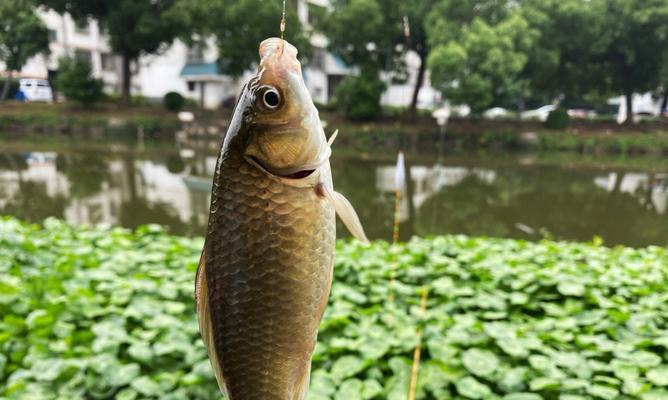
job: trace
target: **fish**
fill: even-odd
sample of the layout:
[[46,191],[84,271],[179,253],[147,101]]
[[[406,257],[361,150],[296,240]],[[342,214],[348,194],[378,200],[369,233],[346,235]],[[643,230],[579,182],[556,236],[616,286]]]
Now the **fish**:
[[196,276],[195,295],[199,329],[221,392],[230,400],[301,400],[306,397],[310,378],[311,361],[320,324],[332,285],[335,232],[335,219],[337,214],[356,238],[368,242],[359,218],[348,199],[334,190],[329,160],[335,133],[327,140],[317,110],[305,85],[296,47],[280,38],[268,38],[259,45],[260,62],[255,75],[246,83],[239,97],[219,154],[214,175],[207,232]]

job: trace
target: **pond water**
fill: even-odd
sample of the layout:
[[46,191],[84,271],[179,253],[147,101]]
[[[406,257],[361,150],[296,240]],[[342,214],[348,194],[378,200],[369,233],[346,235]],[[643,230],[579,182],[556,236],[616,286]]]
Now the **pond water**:
[[[540,155],[505,156],[408,154],[406,167],[410,177],[408,192],[403,196],[400,209],[401,237],[405,240],[412,235],[461,234],[521,238],[535,240],[545,237],[588,242],[598,235],[607,245],[621,244],[639,246],[668,244],[668,164],[659,159],[609,163],[597,160],[577,158],[546,160]],[[174,234],[203,235],[206,227],[211,181],[216,159],[215,145],[199,150],[175,144],[144,147],[106,144],[46,145],[31,143],[0,143],[0,213],[38,222],[49,216],[63,218],[75,224],[103,224],[133,228],[144,223],[156,223],[167,226]],[[395,163],[392,152],[385,149],[360,153],[335,148],[332,163],[335,187],[353,203],[371,239],[390,239],[392,235]],[[348,236],[345,228],[339,223],[338,236]]]

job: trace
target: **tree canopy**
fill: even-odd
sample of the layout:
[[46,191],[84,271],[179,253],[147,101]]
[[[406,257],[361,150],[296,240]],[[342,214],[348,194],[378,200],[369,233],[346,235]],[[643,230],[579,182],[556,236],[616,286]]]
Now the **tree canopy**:
[[448,31],[445,35],[440,30],[454,23],[438,14],[431,17],[434,23],[430,28],[434,38],[432,42],[434,49],[429,59],[433,82],[448,98],[457,103],[467,103],[475,113],[497,104],[513,102],[527,93],[528,82],[520,76],[528,60],[527,52],[534,42],[535,33],[518,11],[511,11],[496,23],[496,16],[492,18],[470,14],[474,17],[469,23],[462,26],[459,32]]
[[[212,34],[216,37],[219,50],[219,61],[224,72],[234,76],[238,76],[258,62],[258,46],[265,38],[280,36],[280,18],[282,10],[281,2],[277,1],[249,0],[240,0],[232,2],[220,0],[199,0],[193,2],[196,13],[204,11],[207,15],[204,19],[205,30]],[[286,7],[286,25],[285,38],[299,49],[301,58],[307,58],[311,53],[311,46],[306,32],[297,15],[295,7]],[[198,1],[203,3],[197,8]]]
[[29,58],[39,53],[49,53],[48,30],[39,17],[35,14],[32,2],[27,0],[16,0],[11,2],[6,1],[0,2],[0,61],[4,62],[9,75],[5,82],[0,96],[0,100],[4,100],[7,95],[11,78],[11,72],[19,70],[25,65]]
[[527,60],[526,50],[532,43],[532,35],[527,23],[509,3],[501,1],[467,1],[457,5],[452,2],[440,2],[428,16],[427,30],[429,42],[433,49],[429,58],[432,83],[443,92],[450,101],[469,104],[474,111],[481,111],[491,105],[510,101],[523,94],[527,84],[518,77]]
[[112,50],[123,57],[123,78],[122,93],[125,104],[129,103],[131,84],[131,63],[143,54],[150,54],[158,52],[173,42],[176,37],[185,33],[189,28],[183,15],[176,6],[177,2],[186,0],[157,0],[147,1],[125,0],[38,0],[39,3],[48,6],[61,13],[68,12],[74,17],[80,20],[91,18],[95,18],[109,35]]
[[668,0],[525,0],[521,2],[502,0],[479,0],[461,2],[441,1],[428,16],[428,38],[433,50],[430,62],[433,82],[453,101],[467,103],[475,110],[480,111],[491,106],[506,105],[514,98],[521,99],[531,95],[554,99],[561,98],[603,97],[626,94],[628,109],[632,109],[632,93],[653,90],[662,84],[662,73],[668,60],[668,50],[665,45],[668,34]]

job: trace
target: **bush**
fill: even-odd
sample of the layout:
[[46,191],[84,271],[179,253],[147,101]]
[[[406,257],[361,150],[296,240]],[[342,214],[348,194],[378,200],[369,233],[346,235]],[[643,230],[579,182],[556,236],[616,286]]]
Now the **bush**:
[[131,95],[130,100],[130,105],[136,107],[148,106],[150,103],[149,99],[145,96],[141,95]]
[[[417,326],[424,327],[418,398],[523,399],[593,398],[610,399],[665,399],[663,388],[668,382],[665,287],[668,283],[668,252],[665,248],[606,248],[597,243],[532,242],[459,236],[414,240],[394,246],[379,241],[369,245],[337,241],[332,292],[319,333],[309,399],[401,399],[406,395]],[[212,399],[220,396],[198,332],[193,299],[193,283],[203,240],[172,236],[155,226],[140,227],[137,231],[72,228],[57,220],[47,220],[44,227],[24,224],[10,217],[0,222],[0,399]],[[423,319],[417,313],[422,285],[428,286],[428,309]],[[390,289],[396,296],[392,303],[386,302]],[[394,285],[388,284],[390,275],[397,277]]]
[[182,110],[186,103],[185,99],[180,93],[174,92],[168,92],[163,98],[163,104],[166,109],[172,111],[178,111]]
[[545,127],[549,129],[558,130],[566,129],[568,126],[570,121],[570,117],[566,109],[562,108],[557,108],[549,114],[545,122]]
[[385,88],[385,84],[378,78],[377,74],[368,73],[360,76],[349,76],[344,79],[336,90],[335,99],[338,110],[350,118],[359,120],[376,118],[382,114],[382,107],[380,104],[380,98]]
[[92,71],[90,63],[73,57],[60,58],[58,73],[55,82],[55,88],[63,94],[69,99],[80,103],[87,106],[98,102],[104,98],[103,88],[104,86],[103,81],[92,77]]

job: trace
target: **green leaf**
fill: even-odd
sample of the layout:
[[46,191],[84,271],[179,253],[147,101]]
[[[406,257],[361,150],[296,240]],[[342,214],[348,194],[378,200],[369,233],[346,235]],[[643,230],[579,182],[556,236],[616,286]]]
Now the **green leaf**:
[[363,382],[362,399],[371,399],[381,394],[383,390],[382,386],[377,380],[373,379],[368,379]]
[[529,386],[532,391],[538,391],[552,389],[556,389],[561,385],[557,379],[548,377],[539,377],[531,380]]
[[65,366],[62,360],[58,359],[48,359],[36,362],[31,369],[39,380],[48,381],[55,381],[59,377]]
[[500,388],[505,392],[509,393],[522,391],[526,387],[525,382],[526,381],[527,369],[523,367],[517,367],[506,370],[501,377],[499,384]]
[[468,398],[475,399],[481,399],[486,397],[490,395],[491,391],[489,387],[477,381],[475,378],[469,376],[459,380],[456,384],[456,388],[458,393],[463,396]]
[[567,296],[582,297],[585,292],[585,286],[581,282],[573,281],[565,281],[559,283],[557,287],[558,290],[562,295]]
[[489,376],[495,371],[499,363],[498,359],[495,354],[487,350],[475,348],[467,350],[463,353],[462,358],[463,365],[472,373],[479,376]]
[[335,400],[345,400],[358,398],[362,398],[363,384],[361,380],[355,379],[349,379],[342,382],[335,396]]
[[496,344],[507,354],[514,357],[521,358],[525,358],[529,355],[529,351],[526,346],[526,342],[521,340],[515,339],[501,339],[496,341]]
[[646,375],[648,380],[657,386],[668,386],[668,366],[663,366],[651,369],[647,371]]
[[310,393],[316,394],[324,398],[328,398],[333,395],[336,391],[336,386],[333,380],[322,370],[318,370],[313,373],[309,390]]
[[542,400],[542,398],[540,395],[532,393],[514,393],[512,394],[504,395],[503,400]]
[[15,276],[7,275],[2,274],[2,280],[0,280],[0,304],[9,304],[15,301],[19,296],[21,288],[21,280]]
[[619,391],[613,388],[607,386],[597,385],[593,385],[587,388],[588,393],[596,397],[608,400],[614,399],[619,395]]
[[141,376],[131,382],[131,387],[141,394],[148,396],[156,396],[162,393],[159,385],[155,381],[150,378],[146,376]]
[[357,357],[353,356],[343,356],[335,361],[330,372],[333,380],[340,382],[346,378],[354,376],[364,368],[364,362]]
[[118,400],[134,400],[138,397],[138,393],[134,389],[128,388],[126,388],[117,393],[115,399]]
[[128,364],[124,365],[115,371],[110,371],[110,383],[114,386],[124,386],[128,384],[137,377],[139,376],[140,372],[140,368],[138,364]]
[[642,368],[648,368],[655,367],[661,364],[661,357],[653,353],[645,351],[637,351],[627,356],[628,360],[634,364]]
[[153,351],[151,347],[147,343],[141,342],[137,342],[133,344],[128,348],[128,353],[133,359],[144,362],[150,362],[153,358]]
[[26,325],[31,329],[35,329],[47,326],[52,324],[54,320],[53,316],[52,316],[45,310],[39,309],[31,312],[26,319]]
[[662,390],[652,390],[642,394],[641,397],[642,400],[668,400],[668,391]]

